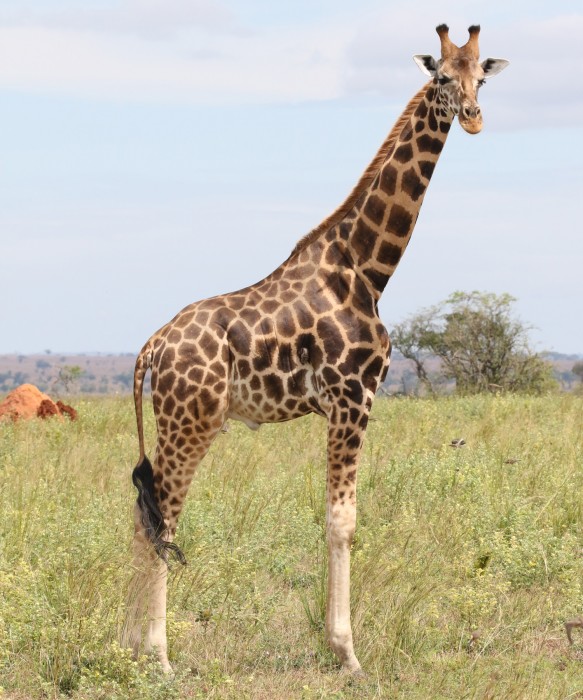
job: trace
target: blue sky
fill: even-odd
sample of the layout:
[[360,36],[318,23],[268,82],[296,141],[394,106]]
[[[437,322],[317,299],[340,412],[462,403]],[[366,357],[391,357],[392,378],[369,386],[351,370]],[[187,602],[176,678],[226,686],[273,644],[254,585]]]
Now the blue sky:
[[268,2],[264,0],[125,0],[116,1],[3,0],[0,6],[0,295],[0,352],[133,352],[182,307],[197,299],[239,288],[261,279],[286,258],[295,242],[342,202],[405,105],[425,79],[410,58],[415,53],[439,53],[435,24],[446,21],[457,44],[465,43],[468,25],[481,22],[481,55],[508,58],[512,64],[480,91],[485,130],[475,137],[453,128],[428,192],[409,250],[381,300],[381,316],[387,326],[459,289],[508,292],[517,297],[517,313],[531,325],[536,348],[583,353],[581,310],[583,243],[582,228],[583,84],[578,74],[583,63],[583,8],[580,1],[442,2],[391,0]]

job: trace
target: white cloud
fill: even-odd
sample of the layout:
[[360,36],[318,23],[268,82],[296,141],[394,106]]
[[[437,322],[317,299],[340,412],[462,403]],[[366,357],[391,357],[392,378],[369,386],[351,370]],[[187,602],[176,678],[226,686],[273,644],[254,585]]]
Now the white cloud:
[[[382,7],[373,3],[357,17],[344,14],[300,26],[271,26],[251,31],[225,4],[209,0],[128,0],[98,11],[94,6],[57,13],[24,11],[5,16],[0,33],[0,86],[27,91],[51,91],[88,97],[155,101],[168,100],[194,103],[289,102],[330,99],[366,93],[379,94],[401,102],[417,84],[410,56],[414,53],[438,53],[439,44],[433,28],[440,19],[429,2]],[[583,116],[583,93],[573,88],[573,76],[582,61],[583,13],[537,19],[520,19],[505,25],[498,21],[484,27],[481,39],[484,54],[509,58],[512,66],[482,94],[486,104],[496,101],[490,126],[533,127],[543,124],[580,124]],[[466,38],[467,19],[459,17],[458,2],[439,9],[450,20],[453,40],[461,44]],[[471,2],[469,12],[479,6]]]
[[87,3],[82,6],[54,8],[49,5],[40,6],[36,3],[22,3],[15,8],[4,8],[0,10],[0,19],[4,26],[39,27],[142,36],[148,39],[169,39],[187,29],[198,28],[217,33],[235,33],[244,31],[237,22],[234,14],[222,3],[215,0],[122,0],[110,6],[105,5],[97,6]]
[[341,74],[339,70],[345,39],[342,31],[332,32],[324,43],[318,30],[266,32],[254,35],[243,32],[219,35],[197,28],[186,28],[171,40],[151,40],[134,34],[38,26],[13,26],[0,28],[0,86],[25,91],[51,91],[88,97],[155,101],[164,100],[197,103],[285,102],[336,98],[341,95]]

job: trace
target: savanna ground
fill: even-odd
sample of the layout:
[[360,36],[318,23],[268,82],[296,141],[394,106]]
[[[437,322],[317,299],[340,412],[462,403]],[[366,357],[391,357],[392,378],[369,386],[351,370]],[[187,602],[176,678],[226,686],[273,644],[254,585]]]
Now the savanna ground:
[[[131,399],[76,401],[80,421],[37,421],[0,425],[0,697],[21,700],[28,698],[122,699],[219,698],[280,699],[296,698],[499,699],[583,699],[583,630],[574,630],[575,645],[567,645],[563,623],[583,613],[583,399],[564,395],[545,398],[499,397],[447,398],[437,400],[377,399],[359,470],[357,535],[353,546],[352,589],[355,647],[368,678],[356,683],[341,672],[323,640],[325,593],[325,423],[315,416],[279,426],[264,426],[256,434],[237,424],[218,438],[193,482],[177,538],[190,564],[172,567],[169,589],[169,644],[175,675],[166,679],[146,657],[135,662],[118,646],[130,569],[133,491],[129,475],[138,455]],[[151,445],[154,438],[153,418],[147,411],[146,434]],[[448,443],[463,436],[467,446],[457,450]]]

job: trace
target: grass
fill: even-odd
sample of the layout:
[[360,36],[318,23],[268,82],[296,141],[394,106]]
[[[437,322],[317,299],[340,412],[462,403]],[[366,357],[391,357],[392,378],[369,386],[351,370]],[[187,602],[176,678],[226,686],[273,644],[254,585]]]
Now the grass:
[[[166,679],[149,659],[134,660],[118,646],[128,581],[134,493],[129,476],[138,452],[130,399],[78,400],[79,422],[35,421],[0,427],[0,698],[154,699],[189,698],[309,699],[394,698],[401,700],[583,698],[583,632],[574,629],[575,645],[567,645],[563,622],[583,613],[583,399],[565,395],[544,398],[492,397],[376,400],[359,471],[357,535],[353,546],[352,589],[355,648],[368,677],[358,683],[341,673],[322,639],[326,592],[324,471],[326,426],[317,416],[251,432],[238,423],[218,438],[193,482],[177,536],[190,565],[172,568],[169,589],[169,644],[176,676]],[[153,418],[146,412],[146,434],[154,441]],[[464,438],[467,446],[454,450],[449,444],[453,438]]]

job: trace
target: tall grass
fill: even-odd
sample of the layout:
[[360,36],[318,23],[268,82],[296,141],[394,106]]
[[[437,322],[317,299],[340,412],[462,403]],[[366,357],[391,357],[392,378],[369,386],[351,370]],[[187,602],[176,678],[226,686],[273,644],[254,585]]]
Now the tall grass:
[[[0,425],[0,683],[6,698],[310,698],[583,698],[583,633],[575,629],[575,645],[567,645],[563,622],[583,613],[583,400],[572,396],[529,398],[504,396],[430,400],[377,400],[359,469],[357,533],[353,547],[352,588],[355,647],[369,678],[357,684],[340,672],[323,639],[326,591],[325,532],[325,423],[316,416],[251,432],[238,423],[217,439],[193,482],[177,536],[190,565],[172,568],[169,587],[169,644],[176,676],[166,679],[149,659],[134,660],[118,646],[128,582],[134,494],[129,474],[137,456],[133,411],[129,399],[78,401],[79,422],[41,421]],[[153,418],[147,411],[145,432],[154,443]],[[449,446],[457,437],[466,439],[463,449]]]

